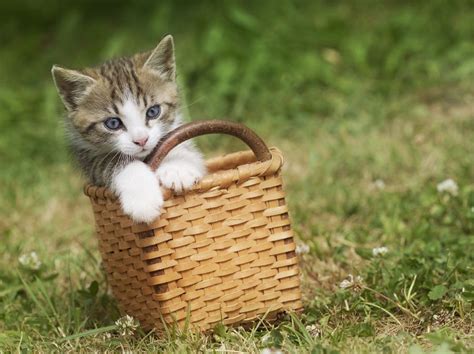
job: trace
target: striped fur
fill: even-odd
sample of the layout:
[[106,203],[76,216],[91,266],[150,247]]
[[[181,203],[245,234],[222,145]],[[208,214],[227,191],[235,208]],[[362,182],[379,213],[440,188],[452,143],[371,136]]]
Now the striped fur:
[[[67,110],[66,129],[71,149],[85,175],[93,184],[110,186],[115,175],[133,161],[143,159],[163,135],[181,123],[178,107],[178,92],[175,77],[175,66],[173,42],[171,36],[166,36],[153,52],[137,54],[131,57],[109,60],[98,67],[79,70],[69,70],[54,66],[52,71],[55,84]],[[130,126],[126,125],[119,131],[112,131],[104,125],[104,121],[111,117],[118,117],[124,122],[130,120]],[[145,115],[148,108],[158,104],[161,108],[161,114],[158,119],[148,120]],[[140,152],[133,142],[139,134],[145,134],[149,140]],[[193,144],[187,144],[184,148],[194,152]],[[129,113],[135,117],[123,117]]]

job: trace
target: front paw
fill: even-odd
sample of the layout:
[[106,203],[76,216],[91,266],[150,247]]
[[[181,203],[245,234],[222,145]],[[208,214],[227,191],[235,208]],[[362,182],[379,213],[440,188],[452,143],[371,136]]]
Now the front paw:
[[122,194],[120,199],[123,211],[128,215],[136,222],[150,223],[160,216],[160,211],[163,205],[163,197],[160,189],[154,190],[148,187],[142,186],[143,187],[130,193],[128,192]]
[[156,219],[159,215],[164,202],[161,190],[152,171],[146,165],[138,161],[130,164],[123,169],[114,179],[114,188],[118,194],[123,211],[132,218],[135,222],[142,222],[149,223]]
[[202,165],[198,163],[180,162],[176,161],[170,162],[165,162],[157,169],[156,174],[160,182],[164,187],[180,192],[191,187],[203,177],[205,169]]

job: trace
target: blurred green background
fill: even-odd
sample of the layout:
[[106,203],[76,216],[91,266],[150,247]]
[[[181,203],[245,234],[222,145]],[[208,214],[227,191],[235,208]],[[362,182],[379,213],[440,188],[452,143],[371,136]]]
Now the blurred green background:
[[[63,110],[49,74],[53,63],[70,68],[90,67],[114,56],[123,56],[153,48],[166,33],[174,35],[184,112],[189,119],[225,118],[246,123],[269,143],[282,149],[287,159],[285,176],[293,223],[300,241],[310,245],[310,253],[304,256],[305,323],[323,327],[323,336],[305,344],[308,350],[318,348],[393,350],[429,343],[461,350],[468,348],[472,325],[474,202],[474,5],[472,1],[312,1],[308,0],[250,1],[32,1],[0,2],[0,333],[0,344],[7,348],[23,335],[25,348],[45,350],[61,329],[67,335],[111,324],[117,312],[100,312],[98,303],[69,302],[64,300],[98,279],[101,295],[105,295],[93,233],[93,222],[87,199],[81,194],[82,182],[68,155],[61,125]],[[43,260],[44,272],[58,274],[51,279],[21,271],[17,257],[35,249]],[[386,300],[370,291],[355,295],[338,289],[337,284],[349,273],[362,275],[368,286],[392,300]],[[47,320],[49,315],[32,298],[36,281],[46,281],[41,292],[59,315],[78,307],[78,315]],[[240,147],[232,138],[199,138],[199,144],[208,155]],[[437,337],[418,339],[432,325],[434,315],[446,312],[445,331]],[[439,194],[435,185],[450,177],[460,186],[458,195]],[[230,347],[257,350],[265,345],[258,336],[246,344],[226,337]],[[383,262],[370,256],[370,248],[387,245],[390,253]],[[282,326],[283,343],[272,343],[289,350],[299,343]],[[115,348],[113,344],[90,341],[100,349]],[[33,290],[27,292],[21,279],[31,279]],[[61,271],[58,260],[71,267],[68,275]],[[402,295],[414,280],[413,296]],[[177,338],[174,349],[191,343]],[[207,342],[198,348],[215,348]],[[402,332],[409,336],[397,339]]]
[[0,150],[9,164],[28,158],[38,163],[57,163],[64,160],[65,155],[60,153],[64,145],[59,124],[60,108],[51,82],[50,69],[53,63],[73,68],[95,65],[113,56],[121,56],[153,48],[165,33],[175,35],[180,79],[187,106],[193,117],[199,118],[228,116],[239,121],[265,123],[278,135],[301,134],[306,125],[325,120],[353,120],[358,116],[367,116],[365,125],[380,125],[394,110],[386,106],[405,98],[407,93],[440,84],[454,84],[473,76],[472,11],[469,1],[447,4],[443,1],[418,2],[389,2],[359,1],[353,2],[281,1],[272,2],[218,1],[179,1],[115,1],[111,2],[81,1],[72,2],[48,1],[40,5],[35,1],[4,2],[0,5],[2,29],[0,36],[2,46],[0,59],[2,131]]

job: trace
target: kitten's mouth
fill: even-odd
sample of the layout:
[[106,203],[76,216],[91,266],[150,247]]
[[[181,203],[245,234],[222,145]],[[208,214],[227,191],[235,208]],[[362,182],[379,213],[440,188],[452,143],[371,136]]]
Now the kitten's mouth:
[[142,158],[147,156],[151,151],[151,149],[149,148],[142,148],[142,150],[136,153],[135,156]]

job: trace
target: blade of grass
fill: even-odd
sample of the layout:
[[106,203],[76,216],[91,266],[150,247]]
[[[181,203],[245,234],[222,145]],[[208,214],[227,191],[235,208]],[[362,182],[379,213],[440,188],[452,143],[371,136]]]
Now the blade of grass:
[[402,323],[397,319],[395,315],[394,315],[389,311],[382,307],[374,303],[366,302],[363,303],[366,305],[371,306],[379,309],[384,312],[397,322],[401,327],[404,327]]
[[89,330],[71,335],[60,339],[59,342],[63,342],[72,340],[84,337],[92,336],[103,333],[115,330],[118,328],[117,325],[109,325],[111,326],[107,326]]

